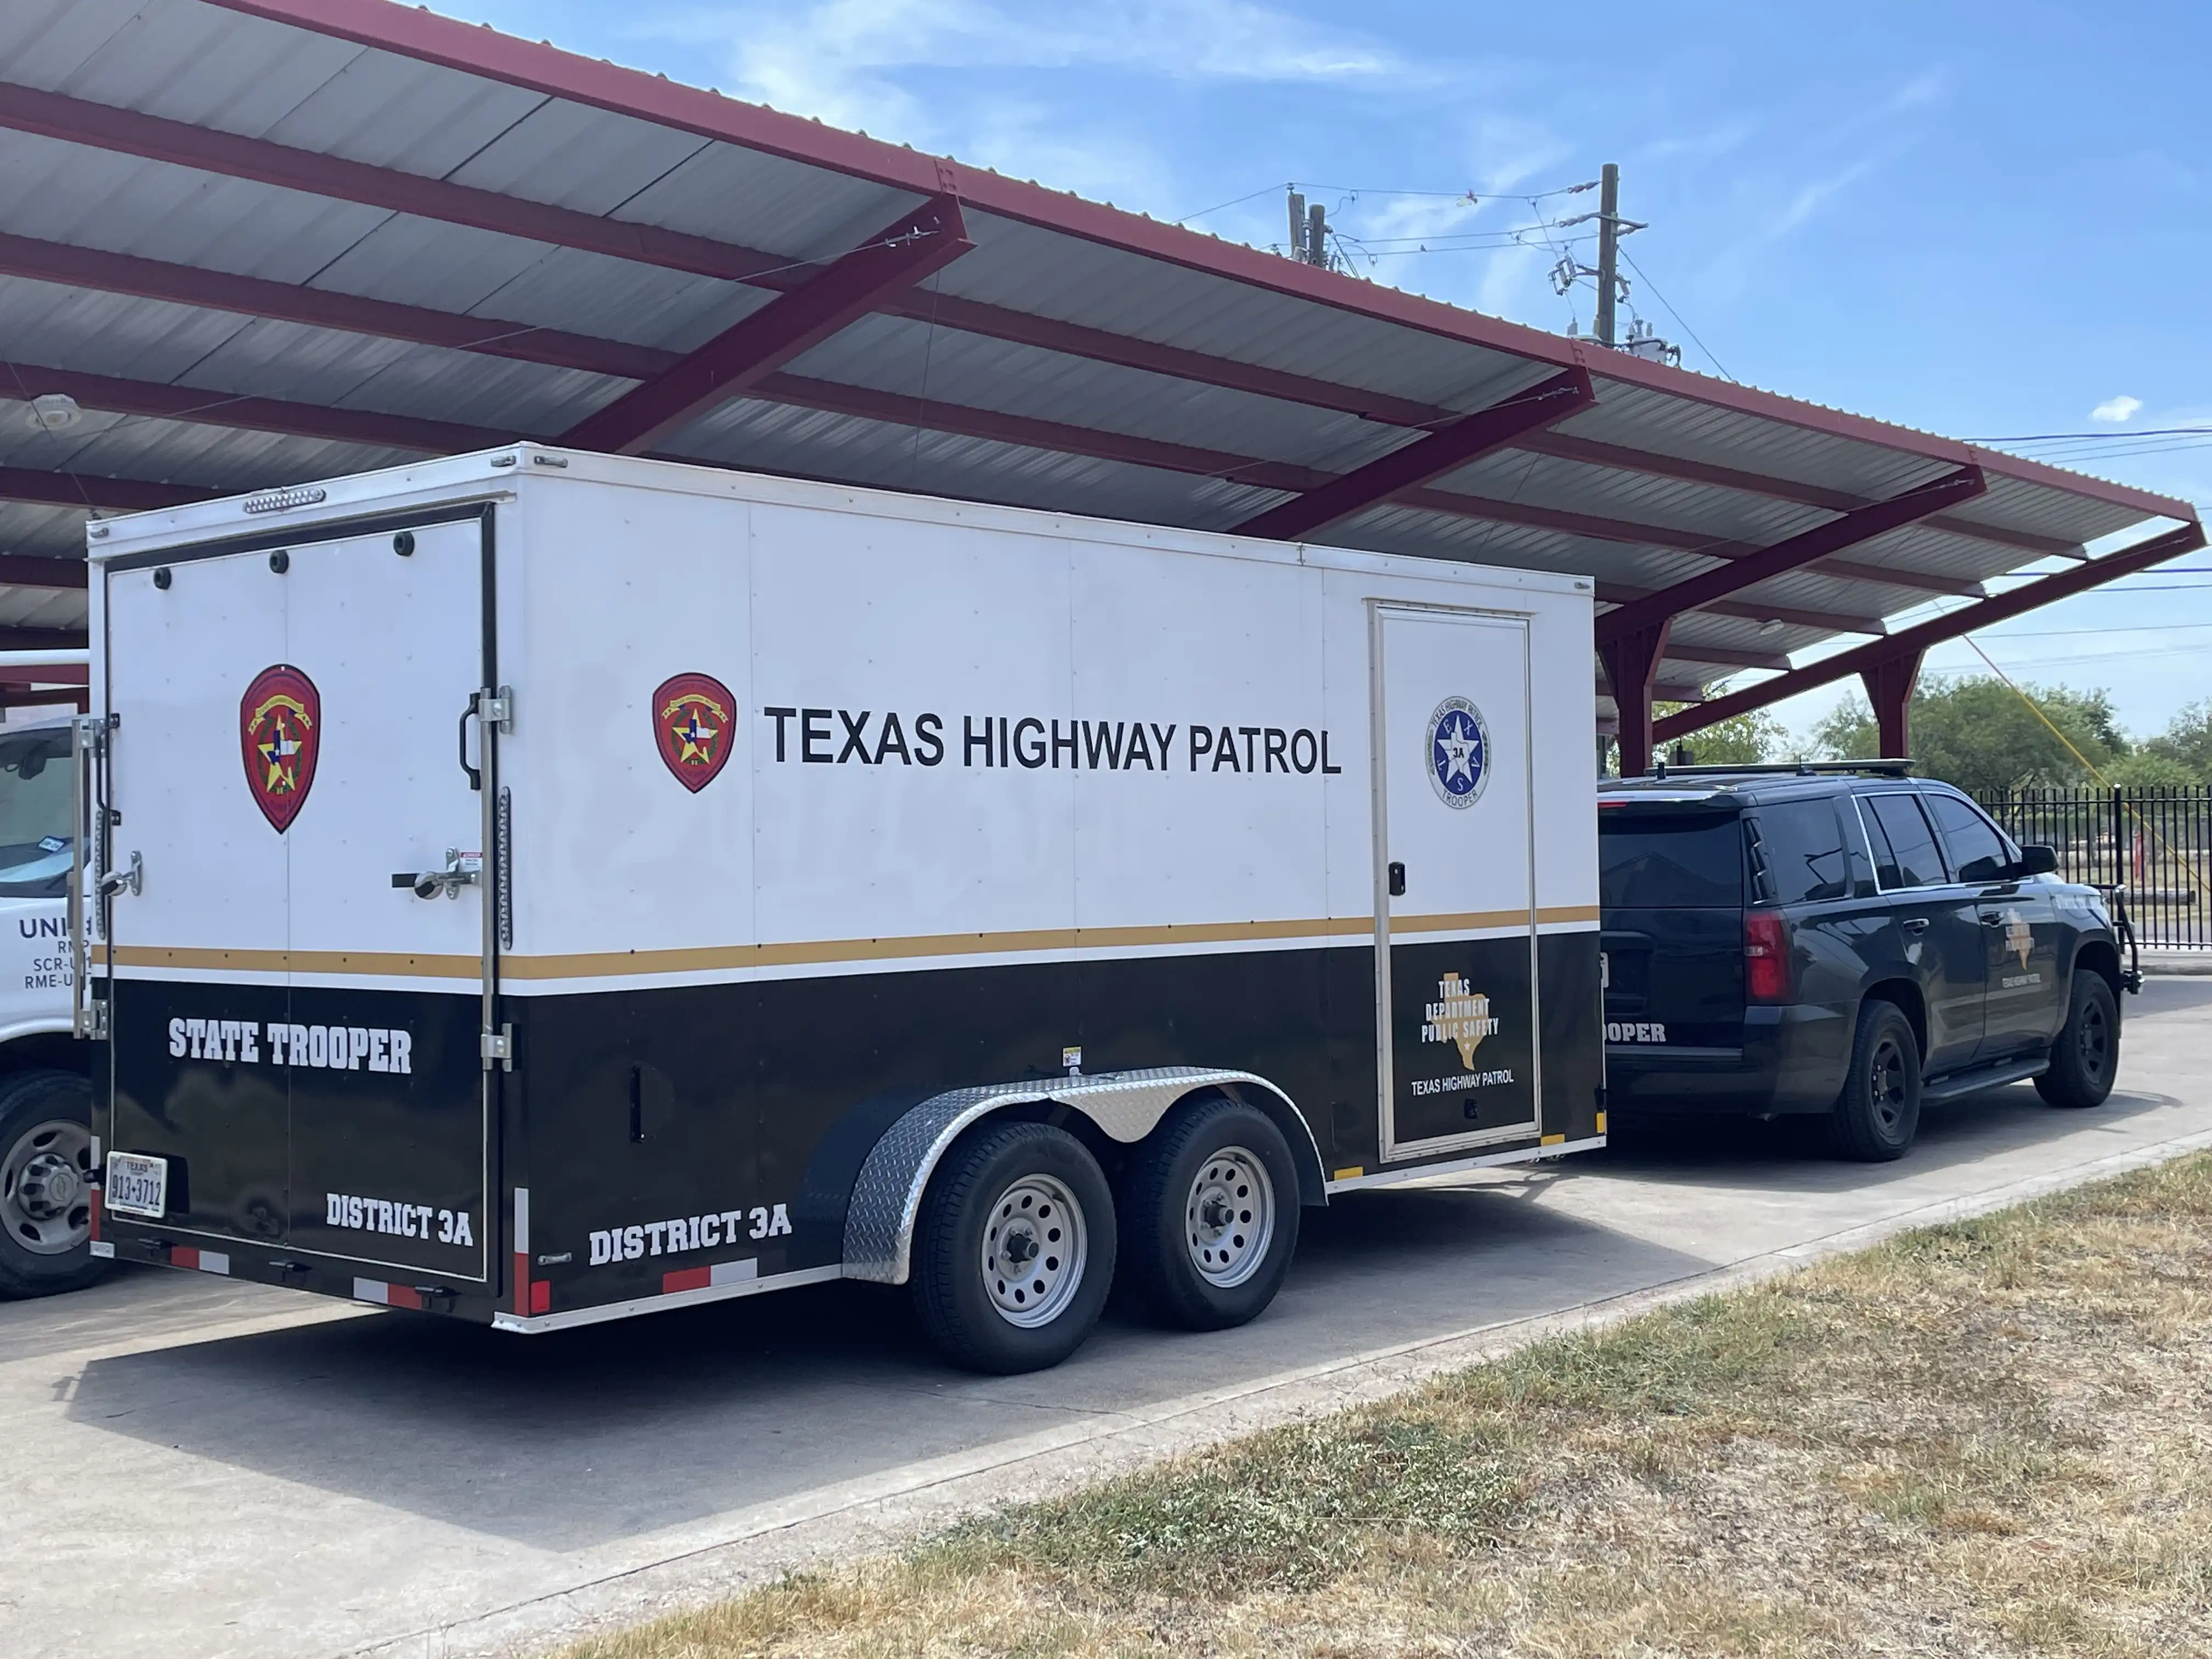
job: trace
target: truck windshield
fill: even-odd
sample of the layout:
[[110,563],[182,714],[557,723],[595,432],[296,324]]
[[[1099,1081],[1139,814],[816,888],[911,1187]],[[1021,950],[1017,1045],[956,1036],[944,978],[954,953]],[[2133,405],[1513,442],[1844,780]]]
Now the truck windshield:
[[1641,812],[1608,808],[1600,812],[1601,904],[1612,908],[1734,908],[1744,902],[1741,820],[1735,813]]
[[0,897],[52,898],[65,896],[70,865],[72,818],[70,744],[68,731],[47,729],[0,737]]

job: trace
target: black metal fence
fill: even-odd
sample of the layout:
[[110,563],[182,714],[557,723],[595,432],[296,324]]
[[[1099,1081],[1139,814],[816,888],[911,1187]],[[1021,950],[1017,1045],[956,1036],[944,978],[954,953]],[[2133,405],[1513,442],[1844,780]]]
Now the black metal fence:
[[2057,849],[2060,871],[2067,878],[2121,890],[2140,942],[2146,946],[2212,947],[2212,787],[2053,787],[1988,793],[1976,796],[1984,808],[2020,842],[2048,843]]

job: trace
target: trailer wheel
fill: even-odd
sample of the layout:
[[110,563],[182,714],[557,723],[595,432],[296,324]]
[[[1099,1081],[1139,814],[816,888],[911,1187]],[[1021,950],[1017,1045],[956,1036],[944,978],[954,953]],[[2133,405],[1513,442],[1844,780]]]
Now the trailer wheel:
[[1129,1242],[1127,1265],[1138,1292],[1159,1319],[1186,1329],[1220,1329],[1246,1323],[1268,1307],[1279,1288],[1296,1247],[1299,1219],[1297,1177],[1289,1146],[1271,1117],[1249,1104],[1217,1098],[1192,1102],[1170,1116],[1141,1146],[1125,1178],[1124,1205]]
[[914,1244],[912,1284],[919,1316],[932,1340],[949,1359],[969,1369],[1005,1374],[1048,1368],[1067,1358],[1090,1334],[1102,1310],[1115,1268],[1116,1229],[1111,1192],[1097,1164],[1083,1145],[1062,1129],[1018,1121],[986,1129],[955,1148],[934,1175],[921,1209]]
[[89,1254],[91,1153],[89,1087],[84,1078],[67,1072],[44,1069],[23,1072],[0,1085],[0,1297],[28,1297],[77,1290],[102,1277],[107,1265]]

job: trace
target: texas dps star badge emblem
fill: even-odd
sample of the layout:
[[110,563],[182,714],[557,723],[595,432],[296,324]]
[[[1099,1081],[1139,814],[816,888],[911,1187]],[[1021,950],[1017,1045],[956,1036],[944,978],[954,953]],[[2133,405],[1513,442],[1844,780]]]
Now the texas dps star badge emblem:
[[1425,1005],[1422,1041],[1431,1042],[1450,1042],[1457,1048],[1463,1069],[1473,1070],[1474,1052],[1486,1037],[1498,1035],[1502,1020],[1492,1012],[1490,1000],[1486,994],[1474,991],[1462,975],[1450,971],[1439,979],[1436,1000]]
[[319,749],[321,709],[319,690],[301,670],[284,663],[267,667],[254,678],[241,698],[240,720],[242,759],[250,791],[258,807],[277,834],[284,834],[301,811],[313,786]]
[[695,794],[715,778],[727,759],[735,700],[727,688],[712,676],[689,672],[671,677],[654,691],[652,701],[656,742],[663,762],[678,781]]
[[1488,775],[1488,736],[1486,724],[1479,709],[1464,697],[1448,697],[1437,707],[1428,724],[1427,772],[1433,787],[1445,805],[1455,809],[1470,807],[1481,794]]

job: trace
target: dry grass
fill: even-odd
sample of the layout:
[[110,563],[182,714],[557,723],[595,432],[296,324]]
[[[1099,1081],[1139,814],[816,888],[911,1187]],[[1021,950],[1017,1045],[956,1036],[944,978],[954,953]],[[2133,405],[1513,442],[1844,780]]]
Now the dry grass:
[[1015,1510],[926,1541],[902,1558],[790,1580],[733,1602],[574,1648],[568,1659],[738,1659],[738,1656],[1199,1655],[1529,1655],[1548,1659],[1638,1659],[1658,1655],[2063,1654],[2113,1659],[2212,1653],[2212,1158],[2203,1156],[1966,1224],[1922,1231],[1766,1288],[1697,1302],[1589,1335],[1550,1341],[1378,1407],[1278,1430],[1056,1502]]

